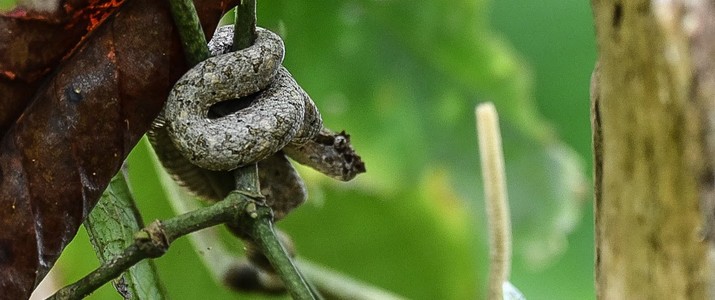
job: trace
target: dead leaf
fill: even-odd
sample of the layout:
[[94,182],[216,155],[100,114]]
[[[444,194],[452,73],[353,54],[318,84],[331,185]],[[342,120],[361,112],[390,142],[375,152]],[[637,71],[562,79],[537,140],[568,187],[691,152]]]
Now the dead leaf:
[[[74,13],[73,17],[55,22],[13,21],[4,16],[0,17],[0,82],[0,133],[4,133],[0,142],[0,257],[0,288],[4,299],[27,299],[35,285],[45,276],[96,202],[126,156],[149,126],[160,110],[172,85],[187,68],[166,1],[135,0],[126,2],[106,17],[102,14],[78,18],[74,14],[89,14],[93,10],[71,9],[87,2],[86,7],[99,3],[110,5],[121,3],[113,1],[65,1],[63,8]],[[221,15],[234,1],[197,0],[196,5],[206,32],[212,32]],[[62,33],[66,25],[74,30],[68,37]],[[56,41],[62,38],[73,39],[77,44]],[[39,50],[44,44],[53,49]],[[88,26],[101,19],[99,26]],[[81,22],[89,27],[77,28]]]

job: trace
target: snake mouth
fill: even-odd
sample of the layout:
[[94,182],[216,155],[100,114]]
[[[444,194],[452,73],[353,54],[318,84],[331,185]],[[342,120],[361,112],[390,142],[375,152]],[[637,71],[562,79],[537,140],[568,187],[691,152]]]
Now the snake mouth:
[[238,112],[251,106],[256,100],[261,95],[262,91],[259,91],[239,98],[229,99],[224,101],[218,102],[210,106],[208,111],[207,118],[212,120],[220,118]]

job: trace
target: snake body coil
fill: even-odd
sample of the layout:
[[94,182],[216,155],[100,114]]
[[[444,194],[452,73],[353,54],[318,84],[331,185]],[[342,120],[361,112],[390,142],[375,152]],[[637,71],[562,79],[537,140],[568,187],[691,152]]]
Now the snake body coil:
[[[220,27],[209,44],[209,49],[214,56],[198,64],[179,79],[170,93],[165,109],[152,125],[148,137],[163,165],[175,180],[197,195],[210,200],[223,199],[235,187],[231,170],[253,163],[258,163],[261,191],[279,219],[305,200],[306,192],[303,182],[285,157],[283,150],[296,160],[339,180],[348,180],[365,171],[364,165],[349,143],[346,133],[333,133],[323,128],[320,114],[314,103],[281,64],[284,52],[283,43],[277,35],[265,29],[257,28],[257,38],[253,46],[237,52],[230,52],[233,34],[233,26]],[[217,113],[214,105],[234,99],[251,103],[243,108],[228,108],[229,112],[218,110],[218,118],[209,117],[209,112]]]
[[[284,51],[282,42],[276,34],[259,28],[255,44],[246,49],[212,57],[198,64],[179,79],[170,93],[165,110],[169,134],[179,150],[194,164],[209,170],[226,171],[259,161],[278,151],[297,138],[299,142],[311,139],[319,130],[322,125],[319,116],[308,116],[309,121],[306,125],[306,103],[312,103],[308,96],[281,65]],[[255,98],[249,106],[234,113],[215,119],[209,118],[209,109],[213,105],[226,100],[238,99],[254,94]],[[313,113],[318,111],[309,109]]]

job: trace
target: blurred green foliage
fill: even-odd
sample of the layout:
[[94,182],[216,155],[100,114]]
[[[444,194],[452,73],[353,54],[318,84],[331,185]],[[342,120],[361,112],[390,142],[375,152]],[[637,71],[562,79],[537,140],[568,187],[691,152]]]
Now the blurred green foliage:
[[[300,255],[360,279],[413,299],[475,299],[484,297],[487,247],[473,109],[478,102],[493,101],[501,115],[515,240],[512,282],[530,299],[593,299],[593,229],[587,175],[590,168],[590,140],[588,110],[588,79],[596,56],[588,2],[547,0],[537,2],[469,0],[418,2],[402,0],[380,1],[328,0],[304,1],[259,1],[259,25],[273,29],[284,37],[287,50],[285,65],[319,105],[328,128],[348,130],[369,171],[351,183],[339,183],[307,169],[300,169],[310,189],[310,201],[278,225],[293,236]],[[213,283],[186,239],[178,240],[156,264],[170,296],[175,299],[220,299],[243,298]],[[146,222],[173,216],[147,158],[147,148],[137,147],[128,161],[132,187]],[[85,233],[81,231],[57,264],[67,280],[75,280],[97,266]],[[118,298],[108,285],[89,298],[96,299]],[[232,242],[238,251],[241,243]]]

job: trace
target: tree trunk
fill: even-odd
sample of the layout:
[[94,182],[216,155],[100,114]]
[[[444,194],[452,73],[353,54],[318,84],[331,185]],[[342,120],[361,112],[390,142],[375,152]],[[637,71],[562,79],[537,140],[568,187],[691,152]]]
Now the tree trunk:
[[715,2],[709,1],[592,0],[600,59],[592,83],[592,118],[594,139],[596,250],[596,286],[598,299],[711,299],[712,266],[709,257],[713,239],[713,214],[715,210],[715,178],[712,168],[715,152]]

